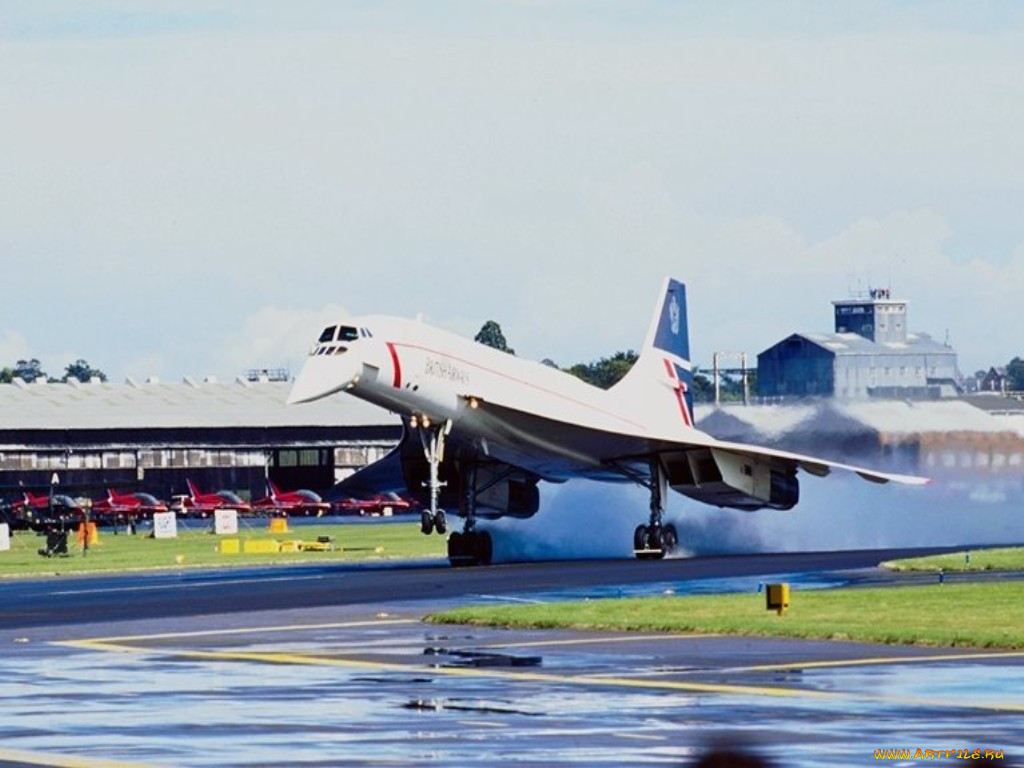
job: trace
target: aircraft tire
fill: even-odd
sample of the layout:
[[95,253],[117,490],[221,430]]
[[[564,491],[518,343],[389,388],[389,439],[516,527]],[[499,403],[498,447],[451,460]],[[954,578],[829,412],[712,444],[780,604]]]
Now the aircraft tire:
[[638,525],[635,530],[634,535],[634,550],[642,550],[647,548],[648,529],[646,525]]
[[467,537],[461,533],[456,531],[449,536],[447,545],[448,549],[448,557],[450,564],[454,567],[459,567],[465,564],[467,544]]
[[485,531],[475,533],[473,544],[473,548],[477,563],[481,565],[487,565],[491,564],[493,553],[493,543],[490,534]]
[[652,551],[650,555],[650,559],[660,560],[664,558],[665,552],[665,529],[659,526],[650,530],[649,537],[649,546]]
[[447,522],[444,510],[438,510],[433,519],[433,527],[439,535],[444,535],[447,531]]
[[668,525],[663,529],[662,542],[662,548],[665,554],[671,554],[677,549],[678,543],[678,534],[674,525]]
[[429,511],[424,510],[421,514],[421,531],[424,535],[428,535],[433,532],[434,521],[432,516]]

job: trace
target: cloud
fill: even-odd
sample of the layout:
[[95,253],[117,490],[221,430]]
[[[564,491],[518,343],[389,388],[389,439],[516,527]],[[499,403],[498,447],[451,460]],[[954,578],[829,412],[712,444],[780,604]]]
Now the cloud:
[[9,329],[0,332],[0,367],[9,367],[14,365],[19,359],[31,359],[29,343],[20,333]]
[[331,305],[321,308],[292,310],[273,307],[264,307],[245,317],[239,327],[224,334],[215,344],[218,349],[218,355],[206,362],[223,376],[238,375],[249,369],[286,367],[294,375],[305,358],[306,353],[319,334],[320,329],[350,315],[346,310],[337,305]]
[[[761,350],[794,330],[829,330],[831,301],[859,280],[888,282],[912,302],[910,324],[944,338],[946,327],[971,368],[1004,362],[1016,353],[1012,339],[989,331],[1016,309],[1007,286],[1020,285],[1024,184],[1015,159],[1024,156],[1024,83],[1017,75],[1023,28],[1018,17],[987,8],[986,21],[947,10],[930,20],[877,5],[857,17],[854,35],[842,31],[847,15],[836,11],[776,19],[752,6],[743,19],[649,3],[650,15],[588,14],[581,5],[490,5],[466,15],[464,6],[443,5],[429,13],[315,5],[296,12],[239,11],[208,18],[198,5],[146,20],[112,2],[113,25],[85,17],[45,35],[47,19],[31,13],[18,22],[22,38],[0,45],[0,79],[8,119],[0,127],[0,245],[9,281],[39,287],[54,304],[88,315],[70,327],[58,313],[39,311],[38,290],[11,297],[12,328],[47,349],[74,349],[106,369],[157,353],[183,373],[207,357],[244,361],[230,349],[196,350],[196,339],[214,339],[272,308],[344,304],[353,311],[416,315],[470,335],[489,317],[499,320],[520,354],[569,363],[640,344],[660,277],[668,272],[689,281],[695,353],[705,363],[715,349]],[[238,337],[238,351],[259,358],[265,351]]]

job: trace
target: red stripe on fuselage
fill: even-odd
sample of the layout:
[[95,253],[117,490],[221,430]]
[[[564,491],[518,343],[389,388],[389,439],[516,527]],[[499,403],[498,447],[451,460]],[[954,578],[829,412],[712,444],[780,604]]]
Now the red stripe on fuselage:
[[387,342],[386,345],[389,351],[393,365],[394,372],[393,379],[393,388],[401,388],[401,367],[396,348],[394,342]]
[[392,350],[392,355],[397,367],[397,358],[393,348],[399,346],[431,353],[469,366],[530,388],[587,408],[592,411],[608,416],[637,428],[646,429],[645,425],[627,418],[619,414],[606,410],[564,394],[539,385],[535,382],[520,378],[499,370],[438,349],[415,343],[397,342],[399,343],[388,342],[387,346]]

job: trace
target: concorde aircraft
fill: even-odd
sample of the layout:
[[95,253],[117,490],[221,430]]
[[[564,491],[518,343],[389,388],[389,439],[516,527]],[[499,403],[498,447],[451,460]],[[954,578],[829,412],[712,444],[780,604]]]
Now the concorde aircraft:
[[639,559],[659,559],[679,544],[675,526],[662,522],[668,488],[705,504],[742,510],[791,509],[799,499],[798,469],[820,477],[835,469],[847,470],[876,483],[926,484],[926,478],[892,474],[764,447],[720,441],[694,427],[685,284],[666,277],[639,359],[626,376],[609,390],[601,390],[555,368],[525,360],[416,321],[386,316],[371,316],[323,328],[289,394],[288,404],[303,403],[344,391],[401,415],[406,435],[398,449],[407,488],[414,493],[423,488],[422,532],[445,534],[448,523],[443,507],[456,508],[464,528],[448,537],[448,556],[453,565],[489,564],[493,552],[490,534],[477,528],[477,518],[530,517],[539,509],[538,481],[559,482],[574,478],[638,483],[649,490],[649,520],[634,530],[634,552]]

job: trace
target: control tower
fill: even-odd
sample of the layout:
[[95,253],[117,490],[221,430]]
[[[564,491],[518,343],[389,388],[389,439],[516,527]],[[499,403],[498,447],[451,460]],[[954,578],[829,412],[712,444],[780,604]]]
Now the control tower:
[[835,318],[835,333],[855,333],[875,343],[906,343],[908,339],[907,332],[907,301],[892,299],[890,289],[870,289],[865,297],[833,301]]

